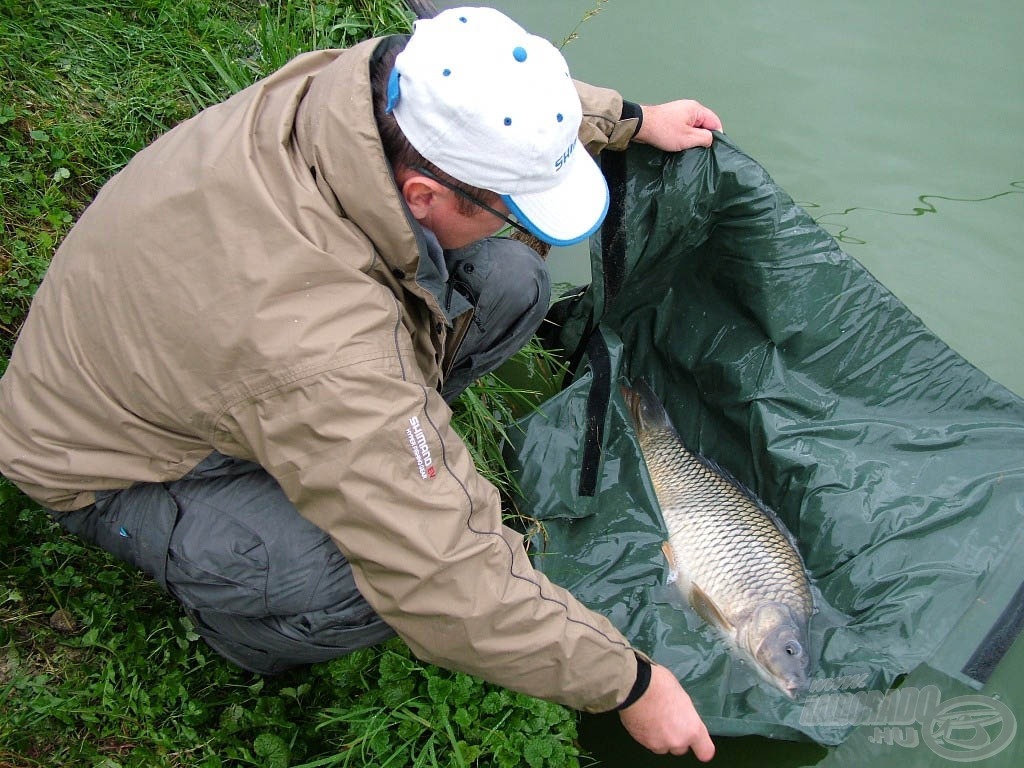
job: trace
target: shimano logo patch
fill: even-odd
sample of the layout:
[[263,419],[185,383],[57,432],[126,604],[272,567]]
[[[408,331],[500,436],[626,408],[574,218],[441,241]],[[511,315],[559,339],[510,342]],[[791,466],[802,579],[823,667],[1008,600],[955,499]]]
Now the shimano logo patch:
[[555,161],[555,168],[556,172],[561,170],[565,165],[569,159],[577,145],[577,139],[574,139],[562,156]]
[[425,435],[418,417],[410,417],[409,422],[410,426],[406,431],[406,436],[417,464],[417,468],[421,477],[425,479],[433,479],[436,475],[436,469],[433,464],[431,453]]

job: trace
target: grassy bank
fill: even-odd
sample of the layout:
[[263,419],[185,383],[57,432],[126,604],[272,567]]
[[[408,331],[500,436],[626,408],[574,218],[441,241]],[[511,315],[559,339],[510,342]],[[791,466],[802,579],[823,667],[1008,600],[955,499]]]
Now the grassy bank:
[[[112,559],[59,533],[46,514],[0,479],[0,766],[474,766],[575,766],[575,716],[567,710],[417,662],[400,642],[269,680],[244,673],[211,653],[170,599],[153,584]],[[4,370],[24,314],[57,244],[105,180],[159,133],[278,67],[296,53],[318,47],[345,46],[369,35],[408,29],[411,19],[397,0],[271,2],[266,5],[247,0],[113,0],[86,4],[63,0],[0,0],[0,315],[0,373]],[[501,473],[483,416],[503,412],[492,398],[500,387],[493,381],[467,396],[459,416],[479,459]]]

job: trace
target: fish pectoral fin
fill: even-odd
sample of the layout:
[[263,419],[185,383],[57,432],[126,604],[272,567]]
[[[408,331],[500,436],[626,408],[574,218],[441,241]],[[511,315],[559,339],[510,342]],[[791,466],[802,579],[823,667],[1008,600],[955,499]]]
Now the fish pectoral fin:
[[690,602],[696,612],[706,621],[719,629],[723,632],[731,635],[735,629],[731,623],[723,614],[712,599],[696,585],[691,584],[690,593]]
[[674,555],[669,542],[665,541],[662,545],[661,549],[667,560],[670,570],[675,571],[677,570],[675,562]]

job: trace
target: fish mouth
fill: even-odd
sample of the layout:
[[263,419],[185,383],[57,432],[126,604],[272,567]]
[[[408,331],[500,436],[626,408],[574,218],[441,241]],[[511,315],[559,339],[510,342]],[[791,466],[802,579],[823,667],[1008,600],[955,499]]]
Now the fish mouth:
[[791,700],[795,700],[801,697],[806,693],[808,686],[807,680],[794,680],[785,682],[781,687],[784,694]]

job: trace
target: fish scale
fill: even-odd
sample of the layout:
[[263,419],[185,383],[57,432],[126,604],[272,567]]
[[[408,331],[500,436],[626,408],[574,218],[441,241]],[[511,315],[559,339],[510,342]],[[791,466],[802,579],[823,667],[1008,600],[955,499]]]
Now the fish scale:
[[[757,503],[691,452],[679,451],[680,441],[672,429],[650,429],[640,435],[641,446],[652,478],[678,567],[688,569],[686,574],[718,595],[743,596],[742,604],[762,598],[791,600],[801,611],[809,613],[811,609],[810,593],[805,590],[804,564],[787,539]],[[713,539],[721,542],[720,548],[702,544]],[[750,586],[750,578],[757,576],[757,587]]]
[[[719,627],[731,640],[761,663],[760,672],[790,695],[801,686],[806,676],[805,642],[809,620],[815,608],[803,560],[781,522],[755,495],[718,466],[684,446],[660,402],[646,384],[638,381],[634,390],[622,388],[668,533],[669,556],[681,576],[680,586],[703,617]],[[799,651],[803,665],[792,665],[793,647]],[[783,659],[767,660],[781,654]]]

